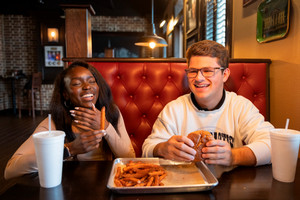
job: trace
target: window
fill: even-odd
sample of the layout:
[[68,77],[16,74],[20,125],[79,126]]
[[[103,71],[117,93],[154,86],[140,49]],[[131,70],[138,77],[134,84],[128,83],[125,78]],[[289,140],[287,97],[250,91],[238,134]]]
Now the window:
[[197,19],[197,24],[195,29],[190,30],[188,23],[190,19],[188,12],[189,5],[188,3],[192,0],[185,0],[184,8],[185,14],[184,14],[186,26],[185,31],[185,42],[184,46],[186,51],[191,44],[200,40],[212,40],[217,42],[225,46],[228,51],[231,57],[231,36],[232,16],[231,11],[232,13],[232,0],[196,0],[197,4],[197,14],[196,21]]
[[204,39],[213,40],[214,40],[214,1],[212,0],[208,1],[207,0],[206,7],[206,30],[205,34],[206,38]]
[[203,39],[213,40],[227,47],[228,48],[230,47],[231,39],[231,27],[228,26],[232,23],[228,24],[227,25],[226,20],[227,22],[230,16],[228,11],[230,10],[230,1],[228,0],[201,0],[205,2],[205,6],[204,6],[200,8],[205,9],[205,27],[203,27],[204,31],[204,37],[200,38]]
[[223,44],[225,47],[226,31],[226,1],[224,0],[217,0],[217,2],[216,7],[217,5],[216,14],[216,40],[217,42]]

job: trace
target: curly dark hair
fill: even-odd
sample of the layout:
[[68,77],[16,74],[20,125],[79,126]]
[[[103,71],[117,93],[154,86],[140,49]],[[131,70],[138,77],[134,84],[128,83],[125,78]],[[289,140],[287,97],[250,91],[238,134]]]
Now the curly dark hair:
[[218,63],[221,67],[226,68],[228,68],[229,59],[229,55],[227,49],[222,45],[214,41],[208,40],[203,40],[198,42],[197,42],[190,47],[187,51],[186,53],[186,57],[188,65],[190,64],[190,60],[192,56],[207,56],[211,57],[218,58]]
[[54,85],[54,89],[52,97],[50,104],[50,111],[57,130],[61,130],[65,131],[67,141],[71,142],[76,138],[71,128],[72,118],[70,114],[69,110],[74,108],[74,106],[66,105],[66,100],[63,94],[66,90],[64,79],[71,69],[78,67],[83,67],[87,69],[91,72],[95,79],[98,85],[99,89],[99,97],[96,103],[95,107],[100,110],[104,105],[106,109],[106,118],[113,126],[118,132],[117,126],[120,115],[119,110],[116,104],[114,103],[112,94],[111,89],[97,69],[92,66],[84,61],[74,61],[69,67],[63,70],[56,78]]

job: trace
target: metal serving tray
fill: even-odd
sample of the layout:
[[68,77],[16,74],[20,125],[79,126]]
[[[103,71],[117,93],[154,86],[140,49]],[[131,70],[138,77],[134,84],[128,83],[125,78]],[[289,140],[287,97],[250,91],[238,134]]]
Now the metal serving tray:
[[[217,185],[218,181],[203,162],[191,163],[193,162],[178,162],[157,158],[118,158],[114,160],[114,161],[108,182],[106,186],[114,192],[124,194],[152,193],[165,193],[188,192],[205,191],[211,189]],[[164,184],[164,186],[153,186],[145,187],[147,186],[135,187],[116,187],[114,183],[114,177],[118,166],[127,164],[130,161],[141,161],[147,163],[157,164],[161,166],[166,170],[167,176],[162,181]]]

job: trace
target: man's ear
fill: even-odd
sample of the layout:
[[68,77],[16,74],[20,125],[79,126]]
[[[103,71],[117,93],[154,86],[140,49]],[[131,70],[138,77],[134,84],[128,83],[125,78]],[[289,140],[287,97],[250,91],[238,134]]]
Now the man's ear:
[[225,83],[228,79],[230,75],[230,70],[231,69],[227,68],[223,71],[223,82]]

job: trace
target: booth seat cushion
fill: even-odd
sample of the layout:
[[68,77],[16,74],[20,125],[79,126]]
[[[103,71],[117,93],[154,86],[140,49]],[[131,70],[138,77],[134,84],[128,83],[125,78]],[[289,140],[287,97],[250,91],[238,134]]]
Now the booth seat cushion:
[[117,104],[124,118],[127,131],[132,141],[137,156],[141,156],[141,148],[145,138],[151,133],[152,126],[160,112],[167,103],[188,92],[189,90],[184,70],[186,67],[186,63],[123,63],[105,62],[101,63],[93,62],[91,64],[98,69],[110,86],[112,91],[115,103]]
[[229,91],[233,91],[240,95],[245,97],[251,101],[259,110],[261,114],[265,117],[266,120],[269,120],[269,87],[268,80],[269,82],[268,69],[268,63],[230,63],[229,68],[231,73],[229,78],[225,84],[225,89]]
[[[163,107],[169,102],[184,94],[189,92],[188,83],[186,78],[184,69],[188,67],[182,58],[179,62],[175,61],[153,62],[150,58],[149,61],[130,62],[130,60],[125,62],[116,60],[110,61],[86,60],[92,65],[99,70],[111,88],[115,102],[118,106],[124,118],[126,128],[131,139],[137,156],[142,154],[141,148],[144,141],[151,132],[152,126]],[[229,91],[233,91],[251,100],[268,121],[268,105],[268,62],[257,62],[252,63],[247,60],[247,63],[243,62],[231,62],[229,66],[231,73],[230,77],[225,84],[225,89]]]
[[[99,70],[111,88],[113,94],[114,100],[118,106],[124,118],[127,131],[132,141],[137,157],[142,154],[141,148],[144,141],[151,132],[152,126],[160,112],[166,104],[180,96],[189,92],[188,84],[184,70],[188,65],[184,62],[153,62],[149,61],[133,62],[106,62],[90,61],[89,63]],[[231,62],[229,66],[231,74],[228,80],[225,84],[225,89],[229,91],[233,91],[251,100],[268,121],[268,63],[264,62],[260,63],[255,62],[250,64],[249,60],[247,63],[239,62]]]

